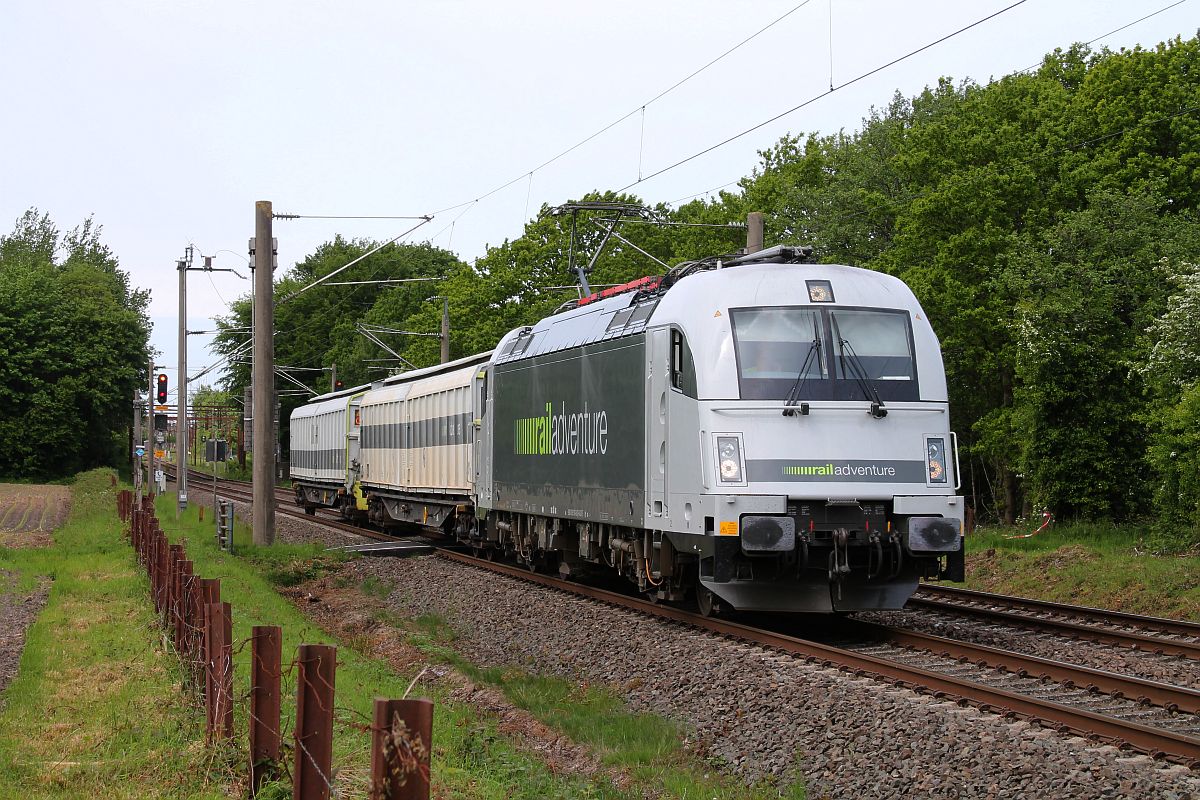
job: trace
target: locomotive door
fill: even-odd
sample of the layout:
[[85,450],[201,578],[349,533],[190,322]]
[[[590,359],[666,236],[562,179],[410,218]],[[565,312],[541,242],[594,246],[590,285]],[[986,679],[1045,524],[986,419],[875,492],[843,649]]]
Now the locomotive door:
[[[647,337],[648,369],[646,398],[647,464],[647,517],[661,518],[669,515],[667,500],[667,447],[669,427],[668,413],[670,386],[670,328],[649,330]],[[661,523],[654,524],[647,522],[647,528],[661,527]]]

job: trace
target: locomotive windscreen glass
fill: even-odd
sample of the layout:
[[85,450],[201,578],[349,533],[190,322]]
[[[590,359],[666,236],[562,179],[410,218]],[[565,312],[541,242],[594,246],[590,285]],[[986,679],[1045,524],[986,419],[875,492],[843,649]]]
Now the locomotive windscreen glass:
[[906,400],[919,398],[908,312],[877,309],[818,308],[807,306],[730,309],[741,399],[751,400],[783,400],[790,397],[799,400],[862,400],[864,391],[854,370],[857,365],[882,399]]
[[[831,311],[837,355],[835,361],[838,378],[851,379],[853,367],[847,364],[850,350],[857,355],[859,363],[870,381],[911,381],[915,379],[907,313],[838,309]],[[849,348],[840,347],[842,341],[849,343]]]
[[798,378],[818,381],[827,377],[826,361],[821,343],[824,338],[820,312],[801,307],[736,309],[732,313],[741,394],[744,399],[764,399],[783,398]]

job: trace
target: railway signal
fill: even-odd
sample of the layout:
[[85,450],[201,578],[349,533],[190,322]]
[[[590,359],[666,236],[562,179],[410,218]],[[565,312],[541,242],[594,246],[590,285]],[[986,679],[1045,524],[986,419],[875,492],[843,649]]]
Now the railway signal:
[[164,372],[157,375],[157,393],[156,395],[158,404],[166,404],[168,393],[168,377]]

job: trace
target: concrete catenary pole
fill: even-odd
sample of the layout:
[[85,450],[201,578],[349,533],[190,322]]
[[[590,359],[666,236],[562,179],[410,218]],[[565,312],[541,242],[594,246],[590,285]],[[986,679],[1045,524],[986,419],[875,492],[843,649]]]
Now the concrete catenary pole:
[[252,385],[253,422],[253,542],[257,546],[267,546],[273,543],[275,531],[274,497],[275,445],[273,430],[274,413],[273,404],[275,394],[273,372],[273,270],[272,205],[271,201],[258,201],[255,206],[255,229]]
[[155,476],[156,461],[155,457],[156,435],[154,420],[156,397],[156,366],[152,358],[149,362],[149,390],[147,398],[147,454],[148,458],[147,481],[149,488],[147,492],[148,496],[154,497],[156,493]]
[[179,305],[178,358],[176,444],[177,503],[177,519],[187,507],[187,476],[189,433],[187,402],[187,300],[186,296],[187,276],[187,262],[179,259],[177,266],[179,277]]
[[442,297],[443,302],[441,326],[440,339],[441,348],[440,355],[441,363],[447,363],[450,359],[450,325],[448,307],[448,297]]
[[747,216],[747,238],[746,251],[748,254],[757,252],[763,249],[764,243],[764,229],[763,214],[760,212],[750,212]]
[[[143,445],[142,428],[142,417],[140,407],[140,392],[134,389],[133,396],[133,444],[134,448]],[[140,507],[142,489],[141,474],[143,463],[142,458],[136,457],[132,451],[131,456],[134,471],[133,480],[138,503]]]

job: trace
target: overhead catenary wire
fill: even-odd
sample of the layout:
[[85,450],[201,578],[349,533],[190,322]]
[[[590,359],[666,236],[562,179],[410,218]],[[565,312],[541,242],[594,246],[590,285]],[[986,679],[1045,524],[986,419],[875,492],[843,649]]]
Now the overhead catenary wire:
[[812,0],[804,0],[780,16],[695,70],[633,109],[531,169],[524,171],[519,175],[474,198],[431,212],[436,216],[483,200],[542,170],[642,111],[648,106],[663,98],[698,75],[727,57],[810,3]]
[[623,192],[644,182],[664,174],[705,155],[837,92],[889,68],[997,17],[1025,3],[1028,0],[1018,0],[1010,5],[876,67],[810,98],[792,107],[706,148],[652,173],[617,190]]
[[[1126,29],[1158,15],[1189,1],[1190,0],[1176,0],[1176,1],[1157,10],[1091,39],[1084,43],[1089,46],[1116,33],[1126,30]],[[1021,72],[1028,72],[1040,68],[1042,62],[1037,63],[1018,71]]]
[[432,216],[419,217],[421,222],[389,240],[375,247],[322,277],[276,301],[276,306],[280,305],[321,284],[336,275],[411,233],[432,220]]
[[274,213],[272,218],[285,220],[308,219],[360,220],[424,220],[428,221],[429,215],[322,215],[279,213]]
[[[1097,42],[1185,3],[1190,0],[1178,0],[1155,11],[1133,20],[1085,42],[1089,46]],[[672,206],[682,202],[709,195],[739,183],[743,179],[739,178],[716,187],[672,200],[665,203]],[[1038,63],[1016,71],[1020,73],[1027,73],[1041,67],[1042,61]],[[832,60],[831,62],[831,87],[832,85]],[[832,57],[832,44],[831,46],[831,59]]]

